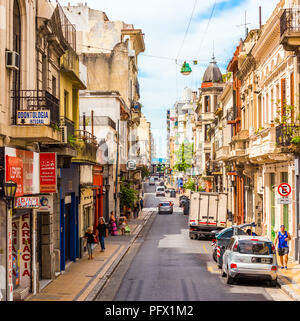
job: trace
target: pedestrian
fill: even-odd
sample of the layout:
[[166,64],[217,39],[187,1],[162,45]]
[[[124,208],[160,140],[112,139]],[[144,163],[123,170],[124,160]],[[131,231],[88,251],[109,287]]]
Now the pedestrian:
[[101,246],[101,252],[104,252],[105,248],[105,244],[104,240],[108,235],[108,231],[103,217],[100,217],[99,219],[99,223],[97,227],[98,235],[99,242]]
[[247,229],[246,233],[250,236],[257,236],[257,234],[256,233],[251,231],[251,229]]
[[127,223],[126,217],[125,216],[121,216],[120,219],[120,221],[121,225],[120,223],[122,235],[126,234],[125,233],[125,230]]
[[136,202],[134,206],[134,218],[138,218],[139,208],[139,202]]
[[86,232],[85,234],[85,238],[87,241],[87,247],[89,258],[88,258],[89,260],[94,259],[93,254],[93,250],[95,242],[95,237],[96,237],[93,233],[93,228],[91,227],[89,227]]
[[141,212],[143,210],[143,206],[144,202],[142,198],[140,201],[140,206]]
[[110,234],[113,236],[117,236],[118,234],[117,228],[116,221],[113,211],[111,211],[110,219],[109,223],[110,227]]
[[[281,267],[281,269],[287,269],[288,258],[289,250],[288,244],[287,242],[292,239],[291,238],[290,233],[285,230],[285,226],[283,225],[280,226],[280,230],[277,234],[275,241],[275,248],[277,244],[278,241],[278,255],[280,259]],[[285,262],[284,261],[283,263],[283,258],[285,258]],[[284,262],[285,263],[285,267],[284,264]]]

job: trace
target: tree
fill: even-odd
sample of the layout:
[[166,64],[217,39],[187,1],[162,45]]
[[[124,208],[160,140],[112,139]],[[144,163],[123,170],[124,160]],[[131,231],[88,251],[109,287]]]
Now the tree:
[[144,178],[149,176],[150,174],[150,172],[147,166],[143,165],[141,169],[142,180],[143,178],[144,180]]
[[191,168],[192,167],[193,153],[194,145],[192,144],[186,144],[182,143],[178,151],[175,153],[177,158],[179,160],[175,165],[174,167],[177,171],[182,172],[186,172],[186,170]]
[[134,202],[138,199],[137,192],[137,191],[127,186],[125,186],[122,184],[121,183],[120,190],[120,204],[122,209],[125,205],[128,208],[133,208],[134,206]]

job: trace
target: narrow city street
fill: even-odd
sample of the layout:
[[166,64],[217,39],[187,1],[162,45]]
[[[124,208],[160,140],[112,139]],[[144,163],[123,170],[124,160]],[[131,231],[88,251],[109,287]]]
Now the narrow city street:
[[[98,296],[96,300],[137,301],[167,301],[171,300],[186,301],[205,301],[209,300],[230,301],[254,301],[277,300],[286,301],[291,300],[285,293],[278,288],[271,287],[266,283],[259,283],[251,281],[242,281],[236,285],[227,286],[211,256],[211,242],[207,240],[190,240],[187,227],[188,216],[183,215],[181,210],[178,206],[178,199],[175,200],[174,215],[156,215],[152,225],[146,235],[137,241],[136,247],[131,249],[104,289]],[[147,210],[155,210],[159,201],[170,198],[156,198],[154,186],[145,185],[146,205]]]

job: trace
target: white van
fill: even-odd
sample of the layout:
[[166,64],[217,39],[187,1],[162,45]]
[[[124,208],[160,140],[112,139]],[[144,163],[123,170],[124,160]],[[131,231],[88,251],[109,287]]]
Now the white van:
[[156,196],[161,196],[165,197],[165,187],[163,186],[158,186],[156,189]]

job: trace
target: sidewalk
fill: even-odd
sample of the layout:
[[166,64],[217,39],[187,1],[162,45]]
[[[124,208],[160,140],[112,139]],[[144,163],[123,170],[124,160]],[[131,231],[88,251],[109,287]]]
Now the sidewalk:
[[[279,268],[278,273],[278,282],[282,290],[286,293],[292,298],[297,301],[300,301],[300,264],[295,263],[290,260],[288,264],[288,270],[284,270]],[[278,257],[278,261],[279,263],[279,259]]]
[[[103,285],[123,257],[138,235],[143,227],[151,216],[153,212],[146,211],[140,212],[139,219],[132,219],[128,221],[131,231],[131,235],[126,235],[122,236],[120,230],[118,236],[109,236],[106,240],[106,248],[105,252],[100,252],[100,247],[98,244],[94,250],[94,260],[88,260],[88,256],[86,255],[81,259],[71,264],[64,273],[54,280],[39,293],[35,295],[31,295],[26,301],[81,301],[90,300],[98,293],[94,289],[99,287],[103,282]],[[95,294],[91,295],[92,291]]]

